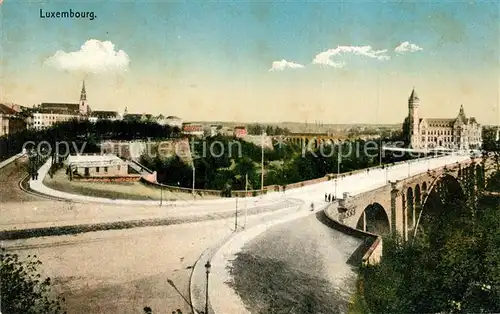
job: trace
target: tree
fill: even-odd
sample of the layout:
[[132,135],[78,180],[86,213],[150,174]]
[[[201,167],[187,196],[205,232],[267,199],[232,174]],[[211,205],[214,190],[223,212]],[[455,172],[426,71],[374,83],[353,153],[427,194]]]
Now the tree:
[[396,140],[401,141],[403,141],[407,147],[411,143],[410,140],[411,140],[410,135],[410,124],[409,117],[406,117],[403,122],[402,129],[402,133],[399,135],[402,136],[398,139]]
[[20,260],[17,254],[6,253],[3,247],[0,254],[0,272],[1,310],[3,313],[16,314],[57,314],[66,313],[61,309],[61,305],[64,301],[64,298],[59,298],[54,299],[50,297],[50,291],[51,281],[49,277],[41,281],[41,276],[38,272],[37,268],[42,264],[35,256],[30,256],[24,261]]

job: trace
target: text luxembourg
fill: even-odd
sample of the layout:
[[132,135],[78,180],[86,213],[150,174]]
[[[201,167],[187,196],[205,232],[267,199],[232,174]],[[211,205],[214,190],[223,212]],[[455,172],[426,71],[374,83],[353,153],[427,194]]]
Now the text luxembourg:
[[76,18],[93,20],[97,17],[94,12],[76,12],[70,9],[69,11],[50,11],[52,12],[40,10],[39,9],[40,14],[40,18],[54,18],[52,19],[61,18]]

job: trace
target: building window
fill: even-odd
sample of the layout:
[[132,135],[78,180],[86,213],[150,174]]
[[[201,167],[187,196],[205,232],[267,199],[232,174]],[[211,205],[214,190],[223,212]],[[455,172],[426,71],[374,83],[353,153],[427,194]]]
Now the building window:
[[108,171],[108,167],[104,167],[104,172],[107,173]]
[[117,170],[120,171],[121,167],[120,165],[117,165]]
[[84,170],[84,174],[85,176],[89,176],[90,172],[89,174],[89,168],[85,167]]
[[99,173],[100,169],[99,167],[96,167],[96,173]]

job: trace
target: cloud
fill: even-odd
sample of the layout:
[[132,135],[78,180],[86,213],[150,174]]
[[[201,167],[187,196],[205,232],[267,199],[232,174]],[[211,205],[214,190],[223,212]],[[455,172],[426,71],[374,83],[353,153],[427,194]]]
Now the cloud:
[[278,61],[274,61],[270,70],[268,71],[282,71],[286,68],[298,69],[299,68],[304,68],[304,66],[300,64],[288,61],[284,60]]
[[406,42],[402,42],[399,46],[395,48],[395,52],[400,54],[408,52],[416,52],[424,50],[420,47],[414,44],[412,44],[407,41]]
[[79,51],[71,52],[58,51],[52,56],[45,60],[45,64],[56,68],[60,70],[73,71],[81,71],[87,73],[100,73],[116,71],[127,71],[130,62],[130,58],[124,50],[115,51],[115,45],[109,41],[102,41],[94,39],[90,39],[82,45]]
[[387,54],[387,50],[375,50],[370,46],[338,46],[337,48],[328,50],[320,53],[316,55],[313,61],[313,64],[328,65],[336,68],[340,68],[344,67],[347,63],[340,61],[335,61],[331,58],[342,56],[348,54],[372,58],[382,61],[391,59]]

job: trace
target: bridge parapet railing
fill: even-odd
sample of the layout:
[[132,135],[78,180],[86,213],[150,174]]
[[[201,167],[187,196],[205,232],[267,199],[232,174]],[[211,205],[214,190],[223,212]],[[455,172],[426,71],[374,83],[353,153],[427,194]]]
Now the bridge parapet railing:
[[338,220],[339,215],[336,212],[336,208],[335,204],[330,204],[324,211],[325,214],[329,221],[329,226],[344,233],[359,239],[363,239],[362,247],[363,245],[363,250],[361,258],[361,265],[371,265],[379,263],[382,255],[383,244],[382,237],[378,235],[368,232],[363,231],[349,226]]

